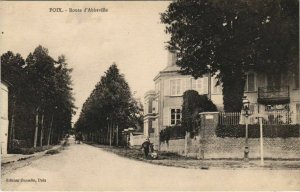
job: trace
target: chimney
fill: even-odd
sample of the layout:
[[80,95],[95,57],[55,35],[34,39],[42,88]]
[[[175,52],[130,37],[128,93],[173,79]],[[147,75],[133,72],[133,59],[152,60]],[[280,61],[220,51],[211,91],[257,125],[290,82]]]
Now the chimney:
[[168,62],[167,66],[172,66],[176,65],[176,58],[177,60],[176,55],[174,51],[169,51],[168,56]]

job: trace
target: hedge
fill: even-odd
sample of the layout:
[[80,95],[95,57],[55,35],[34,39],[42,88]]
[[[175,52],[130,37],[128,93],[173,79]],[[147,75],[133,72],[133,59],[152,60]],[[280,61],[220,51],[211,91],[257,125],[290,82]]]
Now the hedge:
[[185,129],[181,126],[179,125],[175,125],[177,126],[169,126],[164,129],[160,131],[160,141],[163,142],[167,142],[167,144],[170,139],[175,139],[184,138],[186,133]]
[[[272,138],[279,137],[283,138],[294,137],[299,137],[300,135],[300,124],[295,124],[297,125],[263,125],[263,136],[266,137]],[[216,132],[217,137],[245,137],[245,125],[218,125]],[[252,125],[248,125],[248,137],[251,138],[259,138],[260,136],[260,128],[258,124],[254,124]]]

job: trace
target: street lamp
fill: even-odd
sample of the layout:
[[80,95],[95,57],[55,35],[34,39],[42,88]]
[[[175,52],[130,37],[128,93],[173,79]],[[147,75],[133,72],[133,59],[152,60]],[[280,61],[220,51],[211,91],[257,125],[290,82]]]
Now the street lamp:
[[247,100],[247,96],[244,96],[242,101],[243,103],[243,115],[244,115],[246,119],[244,120],[246,121],[245,124],[246,124],[245,131],[245,143],[244,156],[244,160],[247,161],[249,160],[249,152],[248,135],[248,119],[251,114],[250,113],[250,103],[248,99]]

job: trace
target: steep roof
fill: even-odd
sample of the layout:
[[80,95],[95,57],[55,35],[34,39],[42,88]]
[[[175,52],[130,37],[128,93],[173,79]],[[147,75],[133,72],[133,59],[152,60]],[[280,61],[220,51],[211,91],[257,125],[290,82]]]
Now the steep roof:
[[180,67],[176,65],[171,65],[166,67],[160,72],[176,72],[180,71]]

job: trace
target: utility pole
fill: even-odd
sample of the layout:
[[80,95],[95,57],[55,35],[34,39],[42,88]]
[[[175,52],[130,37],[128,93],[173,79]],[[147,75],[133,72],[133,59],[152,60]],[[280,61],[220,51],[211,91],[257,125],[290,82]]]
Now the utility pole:
[[262,117],[259,117],[260,131],[260,150],[261,162],[261,166],[264,166],[264,157],[263,152],[264,154],[263,149],[263,132],[262,121]]

